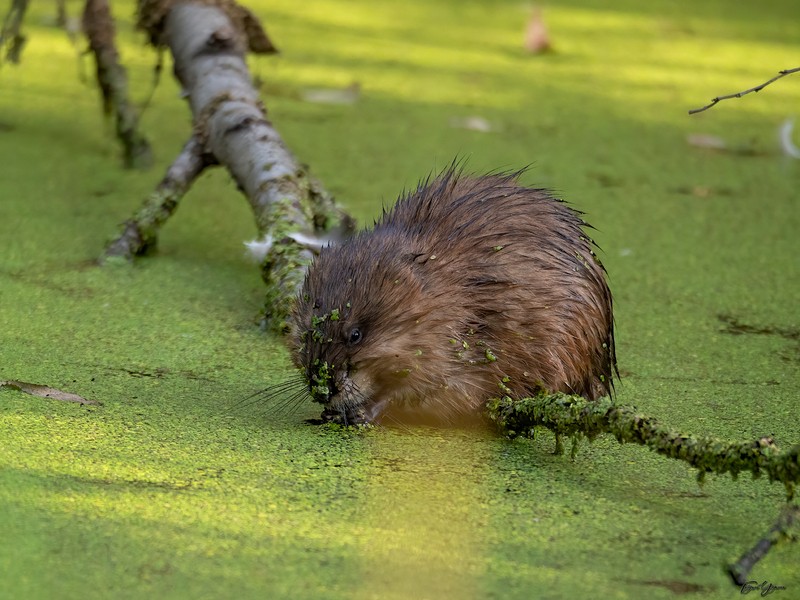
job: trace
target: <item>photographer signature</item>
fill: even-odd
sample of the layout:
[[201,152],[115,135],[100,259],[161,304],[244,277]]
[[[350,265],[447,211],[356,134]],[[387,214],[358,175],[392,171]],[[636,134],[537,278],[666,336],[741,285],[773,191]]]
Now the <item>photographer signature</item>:
[[740,592],[742,595],[747,594],[753,591],[760,590],[760,595],[763,597],[780,590],[786,590],[785,586],[775,585],[767,581],[766,580],[759,584],[756,580],[751,580],[742,585]]

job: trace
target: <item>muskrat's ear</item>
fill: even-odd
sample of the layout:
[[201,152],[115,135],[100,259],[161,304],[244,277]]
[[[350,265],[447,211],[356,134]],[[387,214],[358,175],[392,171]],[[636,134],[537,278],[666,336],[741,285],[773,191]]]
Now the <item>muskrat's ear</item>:
[[403,262],[415,262],[416,258],[421,254],[417,252],[406,252],[401,254],[400,253],[400,257]]
[[411,263],[416,265],[420,265],[424,264],[428,261],[430,257],[430,253],[426,252],[410,252],[400,255],[403,262]]

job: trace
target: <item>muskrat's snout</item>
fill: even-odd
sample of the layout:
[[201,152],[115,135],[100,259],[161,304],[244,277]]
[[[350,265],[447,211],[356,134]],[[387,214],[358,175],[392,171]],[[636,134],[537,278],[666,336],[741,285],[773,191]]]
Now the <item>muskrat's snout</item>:
[[361,424],[372,421],[374,417],[363,403],[357,401],[347,393],[353,386],[346,371],[337,371],[326,362],[315,361],[314,368],[307,370],[308,387],[313,400],[325,406],[321,416],[323,421],[347,425]]
[[314,382],[308,382],[308,388],[312,401],[324,405],[328,403],[330,398],[330,395],[326,387],[322,392],[319,387],[314,384]]
[[328,405],[331,401],[339,392],[336,380],[336,375],[332,366],[325,361],[316,360],[306,368],[305,373],[308,387],[312,400],[321,404]]
[[326,385],[321,385],[313,379],[309,381],[308,387],[313,401],[325,405],[329,404],[333,398],[340,394],[336,384],[333,380],[328,381]]

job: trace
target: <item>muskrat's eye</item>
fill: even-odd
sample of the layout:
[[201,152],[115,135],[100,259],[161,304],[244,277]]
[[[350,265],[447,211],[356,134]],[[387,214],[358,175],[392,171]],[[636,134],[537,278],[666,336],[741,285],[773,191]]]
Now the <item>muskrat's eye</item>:
[[363,335],[358,327],[352,329],[349,335],[348,342],[350,345],[354,345],[360,342],[363,337]]

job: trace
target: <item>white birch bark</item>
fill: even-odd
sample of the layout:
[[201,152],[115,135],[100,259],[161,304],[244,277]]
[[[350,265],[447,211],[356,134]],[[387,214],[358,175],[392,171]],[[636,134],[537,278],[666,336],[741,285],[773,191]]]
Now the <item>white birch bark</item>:
[[[274,331],[282,331],[307,267],[313,255],[312,243],[302,242],[329,235],[335,229],[346,235],[353,227],[353,220],[337,207],[332,199],[289,151],[278,132],[267,119],[265,109],[253,85],[245,60],[246,50],[272,51],[270,42],[250,12],[234,3],[184,0],[160,2],[151,0],[140,5],[139,23],[146,28],[155,44],[167,46],[173,54],[175,75],[180,82],[193,114],[194,136],[209,164],[216,162],[226,167],[249,201],[260,234],[273,242],[261,263],[262,275],[267,286],[265,309],[266,323]],[[169,211],[154,209],[153,198],[138,216],[158,214],[168,218],[179,200],[172,197]],[[149,241],[140,248],[133,246],[133,254],[138,253],[156,238],[151,217],[150,228],[142,238]],[[126,223],[129,240],[138,223],[136,218]]]

